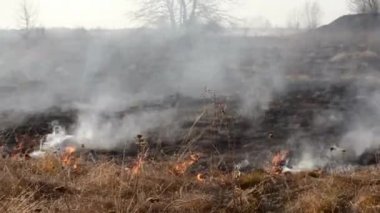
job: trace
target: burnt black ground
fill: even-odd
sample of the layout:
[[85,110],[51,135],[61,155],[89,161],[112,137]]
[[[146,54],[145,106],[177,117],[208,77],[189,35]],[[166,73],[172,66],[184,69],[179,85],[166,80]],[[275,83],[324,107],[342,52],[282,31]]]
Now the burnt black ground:
[[[281,149],[298,150],[307,142],[317,147],[326,147],[339,141],[348,128],[347,123],[351,123],[361,111],[368,112],[367,101],[359,96],[356,84],[351,81],[332,82],[310,81],[293,81],[287,85],[286,92],[276,94],[273,101],[269,105],[267,110],[262,112],[259,116],[251,117],[239,114],[240,99],[220,97],[216,99],[197,99],[176,95],[158,103],[148,103],[117,113],[112,116],[119,116],[125,114],[137,113],[141,111],[158,111],[175,107],[179,113],[176,125],[180,126],[179,131],[172,135],[162,137],[161,132],[170,127],[163,126],[145,133],[135,133],[144,135],[149,143],[153,157],[163,154],[169,155],[183,152],[187,146],[187,151],[202,152],[205,156],[222,155],[232,159],[235,163],[248,158],[254,166],[261,166],[265,160],[275,151]],[[51,122],[57,121],[69,130],[75,123],[77,114],[76,110],[64,111],[55,109],[45,113],[28,117],[21,123],[10,128],[3,129],[3,143],[14,143],[15,134],[28,134],[38,136],[45,135],[51,131]],[[113,150],[104,151],[98,150],[99,153],[107,154],[111,157],[121,156],[123,151],[122,146]],[[131,139],[126,154],[136,156],[137,148],[133,139]],[[209,109],[198,122],[194,123],[196,117],[200,115],[205,106]],[[221,108],[220,103],[227,106],[225,111]],[[191,136],[185,137],[189,132],[192,128]]]

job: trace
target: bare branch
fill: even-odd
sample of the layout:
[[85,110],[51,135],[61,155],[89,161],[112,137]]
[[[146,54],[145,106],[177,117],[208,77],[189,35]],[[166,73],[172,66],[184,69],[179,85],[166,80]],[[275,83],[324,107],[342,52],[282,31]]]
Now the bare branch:
[[351,11],[355,13],[361,13],[374,14],[378,14],[380,9],[380,1],[378,0],[347,0],[348,6]]
[[223,23],[231,23],[232,18],[226,14],[229,14],[221,8],[226,4],[230,4],[237,0],[141,0],[139,4],[139,8],[136,12],[134,18],[141,21],[145,22],[149,24],[155,24],[163,21],[168,24],[173,28],[183,27],[187,27],[195,24],[204,23],[214,22]]

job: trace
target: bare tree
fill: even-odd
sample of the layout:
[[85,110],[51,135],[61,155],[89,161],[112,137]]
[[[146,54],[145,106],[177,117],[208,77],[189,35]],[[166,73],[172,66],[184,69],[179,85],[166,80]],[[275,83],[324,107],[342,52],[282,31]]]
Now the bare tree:
[[138,4],[139,8],[135,14],[135,18],[146,23],[150,24],[165,23],[169,23],[172,28],[187,27],[193,25],[197,23],[203,23],[207,22],[214,23],[230,22],[232,19],[222,8],[230,3],[235,0],[140,0]]
[[374,14],[378,14],[380,9],[380,1],[378,0],[346,0],[348,1],[348,5],[350,10],[355,13],[361,13]]
[[322,13],[320,6],[317,1],[307,1],[304,6],[304,10],[305,26],[308,29],[313,29],[317,28],[320,24],[320,21]]
[[30,33],[36,26],[37,11],[31,2],[27,0],[21,0],[20,5],[19,13],[18,15],[18,19],[20,27],[23,31],[24,32],[24,36],[28,37]]
[[287,27],[290,29],[299,30],[301,28],[302,22],[302,15],[298,9],[296,8],[289,13],[287,21]]
[[35,25],[37,13],[34,7],[30,1],[26,0],[21,0],[20,5],[19,17],[20,27],[27,30],[31,29],[36,26]]

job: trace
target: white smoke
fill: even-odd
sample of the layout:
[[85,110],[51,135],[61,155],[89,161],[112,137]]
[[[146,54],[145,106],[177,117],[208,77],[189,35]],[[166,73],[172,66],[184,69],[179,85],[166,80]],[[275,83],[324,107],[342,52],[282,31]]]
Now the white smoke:
[[353,123],[351,123],[347,132],[342,138],[340,142],[340,146],[353,150],[358,157],[368,151],[375,151],[380,149],[380,129],[378,126],[380,123],[380,98],[379,91],[375,90],[374,92],[361,94],[361,97],[364,98],[364,104],[366,104],[356,116],[356,118]]
[[323,158],[320,156],[315,156],[315,154],[310,152],[303,152],[298,162],[294,167],[295,169],[302,170],[311,170],[319,168],[322,168],[326,166],[328,162],[327,158]]
[[85,147],[95,149],[111,149],[131,141],[136,135],[143,134],[147,131],[160,126],[164,127],[169,125],[173,122],[176,111],[171,109],[155,112],[143,112],[131,114],[127,114],[120,118],[115,117],[113,118],[104,118],[101,114],[92,112],[85,112],[79,115],[78,122],[74,132],[74,136],[78,142],[85,145]]
[[46,136],[41,142],[40,150],[45,150],[59,149],[60,145],[65,141],[73,138],[75,136],[67,134],[66,130],[61,126],[57,123],[55,124],[53,124],[53,132],[49,134],[46,135]]
[[358,127],[353,130],[347,133],[343,138],[341,142],[342,147],[343,146],[348,147],[354,151],[357,157],[361,155],[366,151],[370,149],[378,149],[380,144],[379,140],[378,139],[380,135],[370,128],[360,127]]
[[[242,101],[240,113],[244,115],[257,115],[267,108],[275,92],[285,88],[285,83],[283,67],[284,57],[274,61],[273,57],[278,51],[269,52],[266,48],[253,46],[248,47],[237,40],[233,42],[219,35],[204,35],[200,33],[186,34],[166,33],[161,35],[160,31],[122,33],[118,32],[74,31],[63,33],[48,30],[44,38],[37,43],[28,46],[27,52],[22,44],[14,46],[10,52],[1,54],[2,70],[0,81],[0,113],[17,114],[21,111],[30,114],[45,111],[53,107],[68,107],[79,111],[77,122],[72,133],[76,138],[91,147],[111,148],[147,130],[175,122],[174,116],[176,108],[160,111],[143,110],[138,113],[132,113],[114,117],[104,118],[104,114],[108,115],[125,110],[136,105],[158,101],[178,92],[185,97],[200,98],[205,87],[209,88],[224,96],[232,95],[240,97]],[[0,41],[7,47],[7,41]],[[263,54],[255,49],[262,50]]]
[[56,153],[64,149],[62,149],[65,142],[69,140],[74,139],[74,135],[71,135],[67,133],[65,128],[58,123],[58,122],[54,121],[52,124],[52,133],[46,135],[40,142],[40,146],[39,150],[36,150],[29,155],[33,158],[40,158],[44,156],[48,153]]

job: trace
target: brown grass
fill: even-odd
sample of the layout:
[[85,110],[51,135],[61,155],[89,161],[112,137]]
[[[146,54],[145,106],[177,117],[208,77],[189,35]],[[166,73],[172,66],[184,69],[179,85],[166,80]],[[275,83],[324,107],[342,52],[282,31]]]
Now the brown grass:
[[308,173],[273,176],[262,170],[254,171],[234,178],[234,175],[216,171],[207,175],[204,182],[198,181],[195,174],[188,172],[180,176],[173,175],[169,168],[174,163],[170,161],[154,162],[145,162],[140,174],[133,177],[126,168],[111,162],[101,162],[95,165],[83,163],[76,170],[62,167],[58,159],[53,156],[49,156],[44,159],[24,161],[6,160],[0,160],[0,212],[7,212],[265,212],[269,211],[286,212],[380,212],[380,172],[379,168],[369,169],[342,176],[325,174],[318,176]]

